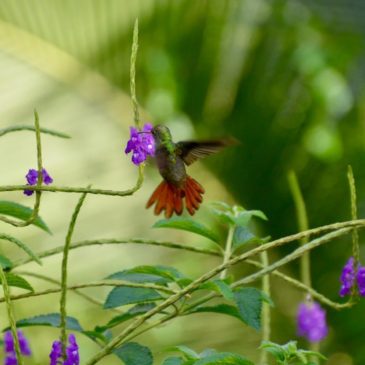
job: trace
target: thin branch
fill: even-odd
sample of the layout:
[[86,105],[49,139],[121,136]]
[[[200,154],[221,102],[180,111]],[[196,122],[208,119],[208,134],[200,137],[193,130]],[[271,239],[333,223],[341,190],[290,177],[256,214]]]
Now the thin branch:
[[63,351],[63,356],[65,356],[66,342],[67,341],[66,334],[66,307],[67,285],[67,281],[68,273],[67,269],[69,249],[73,233],[78,216],[87,194],[85,192],[80,198],[75,208],[71,219],[66,237],[65,242],[63,253],[62,265],[61,278],[61,287],[60,310],[60,315],[61,339]]
[[[107,286],[116,287],[126,287],[139,288],[152,289],[156,290],[170,294],[175,294],[177,291],[167,287],[154,284],[150,284],[136,283],[126,281],[118,280],[105,280],[103,281],[99,281],[88,283],[77,284],[69,286],[65,289],[70,290],[81,289],[95,287],[103,287]],[[24,293],[10,296],[10,300],[19,300],[27,298],[36,297],[51,294],[57,293],[61,292],[62,288],[58,287],[59,288],[51,288],[40,291]],[[0,298],[0,303],[5,302],[5,297]]]
[[[220,252],[214,250],[201,248],[180,244],[169,242],[151,240],[141,239],[123,239],[113,238],[111,239],[107,239],[89,240],[73,243],[70,247],[70,249],[74,249],[96,245],[113,244],[135,244],[150,245],[164,247],[174,249],[178,249],[204,254],[217,256],[221,256]],[[63,250],[63,246],[58,246],[58,247],[48,250],[42,252],[38,254],[38,257],[41,258],[52,256],[61,253]],[[28,263],[33,260],[29,258],[25,258],[14,262],[13,267],[17,267]]]
[[[23,131],[32,131],[32,132],[36,131],[36,128],[32,126],[16,126],[12,127],[8,127],[0,130],[0,137],[1,137],[9,133]],[[44,128],[40,128],[40,132],[44,134],[46,134],[57,137],[67,139],[72,138],[68,135],[64,133]]]

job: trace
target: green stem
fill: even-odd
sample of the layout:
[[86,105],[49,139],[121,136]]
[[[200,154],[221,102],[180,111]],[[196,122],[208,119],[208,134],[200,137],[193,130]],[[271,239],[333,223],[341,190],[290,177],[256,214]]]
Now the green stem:
[[[179,249],[202,254],[217,256],[221,256],[220,252],[215,250],[200,248],[192,246],[187,246],[183,244],[179,244],[171,242],[158,241],[152,240],[140,239],[130,238],[132,239],[114,238],[108,239],[88,240],[74,243],[70,246],[69,250],[96,245],[113,244],[127,244],[148,245],[164,247],[174,249]],[[55,255],[63,251],[64,246],[58,246],[58,247],[48,250],[42,252],[37,255],[39,258],[43,258]],[[34,260],[30,258],[24,258],[13,263],[13,268],[22,266]]]
[[23,365],[23,362],[20,349],[16,326],[16,321],[14,315],[11,301],[10,296],[10,290],[8,285],[6,276],[1,265],[0,266],[0,276],[2,287],[3,285],[4,298],[6,305],[10,328],[14,342],[14,345],[16,357],[19,365]]
[[[118,280],[106,280],[104,281],[99,281],[88,283],[77,284],[66,287],[66,290],[73,290],[94,287],[102,287],[106,286],[119,287],[128,287],[139,288],[152,289],[156,290],[170,294],[174,294],[178,291],[163,286],[152,284],[134,283],[126,281]],[[15,295],[11,296],[11,300],[18,300],[33,297],[41,296],[60,292],[62,293],[64,289],[61,286],[56,288],[51,288],[36,292],[32,292]],[[4,298],[0,298],[0,303],[6,301],[4,296]]]
[[66,334],[66,305],[67,283],[67,268],[69,249],[74,229],[78,215],[86,197],[86,192],[80,198],[76,206],[71,219],[65,241],[62,264],[61,281],[61,287],[60,310],[60,315],[61,339],[63,350],[63,354],[65,357],[66,341],[67,341]]
[[[347,174],[350,192],[351,208],[351,216],[353,220],[357,220],[357,201],[356,186],[352,168],[349,164],[348,168],[348,172]],[[352,231],[352,252],[354,259],[354,265],[356,271],[360,260],[359,239],[357,228]]]
[[[36,128],[31,126],[16,126],[12,127],[8,127],[0,130],[0,137],[5,135],[9,133],[21,131],[36,131]],[[62,138],[69,139],[72,138],[68,135],[63,133],[48,129],[44,128],[40,128],[40,132],[46,134],[57,137]]]
[[[270,337],[271,329],[270,324],[271,320],[270,311],[270,305],[264,302],[262,308],[262,341],[270,341]],[[270,298],[270,278],[269,274],[262,277],[262,291]],[[262,266],[265,268],[269,266],[268,252],[266,250],[260,254],[261,258]],[[268,364],[268,352],[262,349],[260,355],[260,365],[264,365]]]
[[133,38],[131,55],[130,64],[130,90],[133,107],[134,117],[134,122],[135,124],[139,129],[140,125],[140,120],[138,107],[138,103],[136,95],[136,84],[135,80],[136,72],[136,64],[138,48],[138,17],[135,21],[133,32]]
[[[305,203],[303,197],[296,175],[294,171],[290,171],[288,175],[288,179],[290,188],[295,205],[299,231],[306,231],[309,229],[308,218]],[[301,279],[302,282],[309,287],[311,287],[311,281],[310,258],[310,252],[301,257],[300,261]],[[302,245],[308,242],[308,237],[304,237],[301,241]]]
[[[23,221],[19,221],[8,218],[9,217],[0,216],[0,220],[4,222],[12,225],[18,227],[24,227],[32,224],[38,215],[41,199],[42,191],[37,189],[41,189],[43,180],[42,169],[42,152],[40,132],[39,117],[37,111],[34,111],[34,124],[36,139],[37,159],[38,177],[37,184],[33,187],[37,188],[36,193],[35,201],[31,216],[27,220]],[[27,189],[32,190],[28,184],[23,190]]]
[[[230,225],[227,236],[227,238],[224,252],[223,261],[224,265],[227,261],[228,262],[231,257],[232,253],[232,246],[235,227],[234,225]],[[227,269],[226,269],[222,271],[220,275],[220,279],[225,279],[227,274]]]

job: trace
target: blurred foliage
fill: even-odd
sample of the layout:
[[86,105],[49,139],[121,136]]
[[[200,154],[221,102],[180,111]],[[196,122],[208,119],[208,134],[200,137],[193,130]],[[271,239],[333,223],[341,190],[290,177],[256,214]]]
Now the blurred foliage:
[[[51,3],[45,0],[3,0],[0,4],[0,19],[44,39],[71,54],[88,67],[99,72],[119,88],[127,91],[129,83],[129,48],[134,18],[138,15],[140,22],[140,45],[137,74],[137,89],[141,103],[150,114],[153,121],[167,123],[176,134],[189,135],[193,125],[200,138],[234,135],[242,144],[208,160],[207,164],[225,184],[239,203],[251,209],[261,209],[270,218],[262,229],[273,238],[297,231],[294,215],[294,209],[286,179],[287,172],[292,169],[297,173],[307,205],[311,227],[350,218],[349,195],[346,180],[346,165],[353,165],[358,188],[359,216],[365,215],[364,171],[365,157],[364,124],[365,104],[364,81],[364,7],[361,0],[342,1],[278,0],[199,0],[145,0],[135,1],[105,0],[58,0]],[[329,313],[329,321],[336,324],[337,331],[333,331],[326,353],[343,351],[353,355],[356,363],[365,363],[365,352],[360,345],[365,326],[359,319],[365,307],[361,304],[349,312]],[[314,286],[327,294],[338,292],[338,272],[350,253],[349,240],[344,245],[319,249],[313,257]],[[274,334],[281,342],[287,341],[285,329],[274,329]]]

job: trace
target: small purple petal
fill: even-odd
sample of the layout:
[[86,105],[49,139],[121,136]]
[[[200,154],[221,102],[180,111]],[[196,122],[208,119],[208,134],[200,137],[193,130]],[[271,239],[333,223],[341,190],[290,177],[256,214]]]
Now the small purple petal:
[[51,184],[53,181],[52,177],[51,177],[45,169],[42,169],[43,182],[47,185]]
[[37,170],[33,169],[29,169],[29,170],[26,176],[25,176],[27,181],[29,185],[35,185],[37,182],[38,178],[38,174]]
[[315,302],[311,302],[307,303],[301,303],[298,308],[297,319],[297,331],[299,336],[306,337],[310,342],[314,343],[320,341],[327,336],[328,332],[326,321],[326,314],[325,310],[321,308],[319,304]]
[[16,354],[14,353],[10,353],[12,354],[7,354],[4,361],[4,365],[17,365],[18,363],[16,356]]
[[355,275],[354,258],[352,257],[351,256],[343,268],[340,278],[341,286],[339,294],[342,298],[343,297],[350,294],[353,287],[355,283]]
[[[35,191],[26,189],[22,192],[26,195],[29,196],[33,195],[34,192]],[[29,185],[28,183],[27,185]]]
[[4,333],[4,348],[5,352],[10,353],[15,351],[13,338],[12,335],[11,331],[9,330]]
[[57,340],[53,342],[51,352],[49,356],[50,360],[50,365],[58,365],[58,361],[62,356],[62,345],[61,341]]
[[30,348],[29,343],[25,336],[21,330],[18,330],[17,332],[19,343],[21,354],[25,356],[30,356],[32,353]]
[[71,334],[70,334],[68,339],[69,343],[69,344],[66,349],[66,356],[67,358],[63,365],[79,365],[79,361],[80,362],[78,349],[79,349],[77,344],[75,335]]

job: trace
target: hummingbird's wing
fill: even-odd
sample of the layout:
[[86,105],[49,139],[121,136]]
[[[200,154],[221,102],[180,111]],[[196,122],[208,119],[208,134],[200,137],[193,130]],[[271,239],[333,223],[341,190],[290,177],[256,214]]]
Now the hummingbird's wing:
[[182,158],[186,165],[190,165],[197,160],[208,156],[218,152],[229,145],[238,144],[234,139],[222,139],[224,140],[202,141],[184,141],[176,143],[176,153]]

